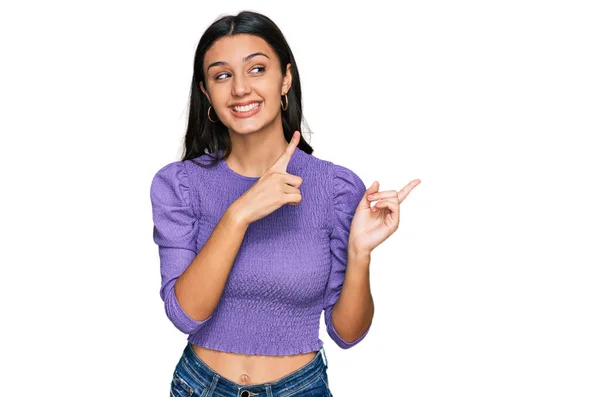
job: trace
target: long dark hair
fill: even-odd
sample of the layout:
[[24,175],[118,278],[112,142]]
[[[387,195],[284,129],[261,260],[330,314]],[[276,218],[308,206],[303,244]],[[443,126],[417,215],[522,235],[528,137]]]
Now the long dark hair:
[[[301,88],[299,72],[292,52],[283,34],[274,22],[262,14],[250,11],[243,11],[235,15],[227,15],[218,19],[210,25],[201,37],[195,53],[193,76],[191,87],[188,124],[185,139],[185,150],[183,154],[182,161],[195,158],[204,154],[215,153],[222,149],[224,159],[231,153],[231,144],[227,127],[219,120],[213,123],[207,119],[210,103],[200,89],[200,82],[204,81],[203,63],[206,52],[217,39],[226,36],[232,36],[238,34],[250,34],[258,36],[265,40],[275,52],[280,62],[282,75],[285,75],[287,63],[291,63],[292,85],[287,94],[288,106],[281,116],[284,135],[287,142],[291,140],[294,131],[298,130],[301,134],[300,140],[297,147],[308,154],[312,154],[313,148],[303,139],[301,126],[303,121]],[[210,155],[215,159],[210,166],[215,164],[220,160]],[[198,165],[203,166],[200,162],[193,161]]]

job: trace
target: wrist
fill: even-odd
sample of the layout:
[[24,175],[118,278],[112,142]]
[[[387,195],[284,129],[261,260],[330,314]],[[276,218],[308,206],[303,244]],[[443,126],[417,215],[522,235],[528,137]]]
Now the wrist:
[[349,246],[347,254],[348,254],[348,262],[353,261],[351,262],[358,263],[368,265],[371,259],[371,250],[365,250]]
[[370,258],[372,250],[361,246],[357,244],[355,240],[353,237],[352,233],[349,237],[348,242],[348,247],[347,252],[349,257],[352,256],[352,257],[361,258]]
[[235,201],[226,211],[224,215],[228,217],[230,221],[234,223],[238,226],[248,227],[249,223],[246,218],[237,201]]

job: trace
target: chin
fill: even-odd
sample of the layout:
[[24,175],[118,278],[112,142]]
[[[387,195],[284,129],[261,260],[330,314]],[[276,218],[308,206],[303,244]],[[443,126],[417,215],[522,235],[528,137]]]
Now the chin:
[[239,122],[241,121],[236,120],[230,124],[229,130],[230,129],[240,134],[247,134],[259,131],[260,130],[265,129],[271,125],[277,119],[275,118],[269,122],[265,122],[260,120],[256,120],[250,121],[248,120]]
[[246,134],[254,132],[264,128],[264,124],[260,123],[254,123],[256,122],[251,123],[245,122],[247,123],[232,123],[230,127],[230,129],[240,134]]

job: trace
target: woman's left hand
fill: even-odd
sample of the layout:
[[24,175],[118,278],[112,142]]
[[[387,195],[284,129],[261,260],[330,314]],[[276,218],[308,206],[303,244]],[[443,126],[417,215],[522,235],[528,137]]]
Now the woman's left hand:
[[[357,254],[370,254],[373,249],[379,245],[398,229],[400,218],[400,205],[412,190],[415,187],[421,182],[418,178],[409,183],[399,191],[391,190],[379,192],[379,184],[376,180],[366,191],[357,207],[352,222],[349,235],[348,249]],[[378,201],[372,208],[369,204],[373,201]]]

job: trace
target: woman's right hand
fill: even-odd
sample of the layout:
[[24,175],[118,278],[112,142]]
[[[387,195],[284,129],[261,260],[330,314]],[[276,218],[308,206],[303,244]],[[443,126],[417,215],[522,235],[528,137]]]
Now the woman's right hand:
[[287,167],[300,139],[300,133],[295,131],[291,140],[285,150],[272,166],[269,167],[256,183],[236,200],[236,204],[239,218],[245,223],[249,224],[266,216],[286,204],[298,205],[302,199],[299,188],[302,183],[302,177],[287,173]]

